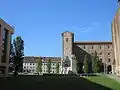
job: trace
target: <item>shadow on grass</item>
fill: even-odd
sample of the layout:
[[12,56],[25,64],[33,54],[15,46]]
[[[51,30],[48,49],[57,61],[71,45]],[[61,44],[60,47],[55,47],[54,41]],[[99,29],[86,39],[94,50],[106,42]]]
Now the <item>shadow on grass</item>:
[[0,78],[0,86],[1,90],[38,90],[42,89],[47,90],[113,90],[109,88],[98,84],[92,82],[86,79],[75,76],[15,76],[17,77],[5,78]]

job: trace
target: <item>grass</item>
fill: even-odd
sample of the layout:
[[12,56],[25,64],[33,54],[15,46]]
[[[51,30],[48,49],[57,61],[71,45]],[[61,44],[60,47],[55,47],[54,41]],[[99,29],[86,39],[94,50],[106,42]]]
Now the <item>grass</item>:
[[109,78],[105,76],[96,76],[92,77],[86,77],[86,79],[87,79],[98,84],[108,87],[114,90],[120,90],[120,84],[114,80]]
[[[40,89],[47,90],[120,90],[119,84],[108,78],[104,77],[97,77],[99,76],[93,77],[83,78],[75,76],[15,76],[17,77],[4,78],[0,78],[0,89],[3,90],[42,90]],[[113,89],[112,86],[116,87],[116,89]],[[106,84],[104,85],[100,84],[102,83]],[[96,83],[94,82],[98,82],[98,84]]]

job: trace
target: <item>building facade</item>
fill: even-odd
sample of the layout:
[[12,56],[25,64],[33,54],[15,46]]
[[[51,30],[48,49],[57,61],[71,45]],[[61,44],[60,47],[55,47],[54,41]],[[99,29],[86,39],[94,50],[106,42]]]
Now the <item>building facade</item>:
[[0,19],[0,76],[8,76],[8,70],[10,65],[9,64],[10,50],[10,45],[13,32],[14,34],[14,29],[8,24],[4,21],[5,20]]
[[83,66],[84,56],[87,55],[89,59],[89,62],[92,62],[92,55],[96,52],[99,57],[99,59],[102,63],[103,64],[102,68],[103,67],[102,71],[107,73],[108,72],[114,72],[114,68],[115,68],[113,64],[114,58],[114,56],[112,44],[111,40],[109,43],[108,41],[104,42],[97,42],[99,41],[95,42],[74,42],[74,33],[67,31],[62,33],[63,43],[63,58],[67,56],[69,57],[71,55],[75,55],[76,59],[79,63],[80,68],[79,71],[80,72],[82,72]]
[[48,68],[47,66],[49,59],[51,63],[51,72],[49,73],[56,73],[56,65],[59,64],[59,72],[60,74],[61,66],[61,58],[59,57],[39,57],[29,56],[25,56],[23,62],[23,69],[24,73],[34,73],[32,74],[37,73],[37,69],[36,71],[37,67],[37,64],[38,66],[37,60],[41,58],[42,62],[42,72],[40,73],[48,73],[48,70],[47,72]]
[[115,72],[119,77],[120,75],[120,54],[119,56],[120,52],[120,0],[118,0],[119,5],[118,3],[118,9],[113,19],[112,26],[112,38],[114,51],[115,61],[115,71],[117,72]]

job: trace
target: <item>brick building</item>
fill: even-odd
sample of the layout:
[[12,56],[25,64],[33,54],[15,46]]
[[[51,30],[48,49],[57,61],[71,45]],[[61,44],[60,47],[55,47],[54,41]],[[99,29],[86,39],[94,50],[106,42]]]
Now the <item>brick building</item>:
[[79,62],[80,70],[79,72],[82,72],[84,57],[86,54],[88,57],[90,62],[92,62],[92,56],[96,51],[98,56],[99,56],[99,61],[100,59],[103,65],[102,68],[103,66],[103,70],[101,71],[106,72],[112,72],[110,71],[114,72],[114,64],[113,66],[114,60],[114,55],[113,51],[112,42],[110,41],[111,42],[107,41],[101,42],[98,41],[94,42],[96,41],[92,42],[94,41],[89,42],[91,41],[87,42],[79,42],[81,41],[76,42],[76,40],[74,43],[74,33],[67,31],[62,33],[63,41],[63,57],[69,56],[68,57],[73,54],[74,55],[75,55],[78,62]]

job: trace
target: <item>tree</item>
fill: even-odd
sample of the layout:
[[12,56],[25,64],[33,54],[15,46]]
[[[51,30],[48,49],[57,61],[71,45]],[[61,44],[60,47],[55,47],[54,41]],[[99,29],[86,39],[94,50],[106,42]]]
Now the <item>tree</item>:
[[13,65],[14,59],[14,50],[12,42],[10,45],[10,59],[9,57],[10,68],[9,69],[11,73],[14,69],[14,65],[13,67],[14,63]]
[[14,60],[15,74],[14,72],[15,75],[19,73],[17,72],[22,72],[23,70],[23,61],[24,57],[23,59],[24,53],[24,42],[21,37],[22,36],[17,36],[13,41],[13,46],[14,44],[13,48],[14,46]]
[[50,73],[51,71],[51,59],[49,59],[47,65],[47,72]]
[[36,70],[39,75],[39,71],[41,74],[42,70],[42,61],[40,57],[39,57],[37,61],[37,66]]
[[100,63],[98,55],[97,57],[97,52],[95,52],[94,56],[92,58],[92,68],[94,73],[96,73],[100,72]]
[[84,60],[84,68],[83,69],[84,73],[88,73],[88,59],[87,55],[85,55]]
[[59,73],[59,69],[60,67],[58,62],[56,65],[56,71],[57,75]]

